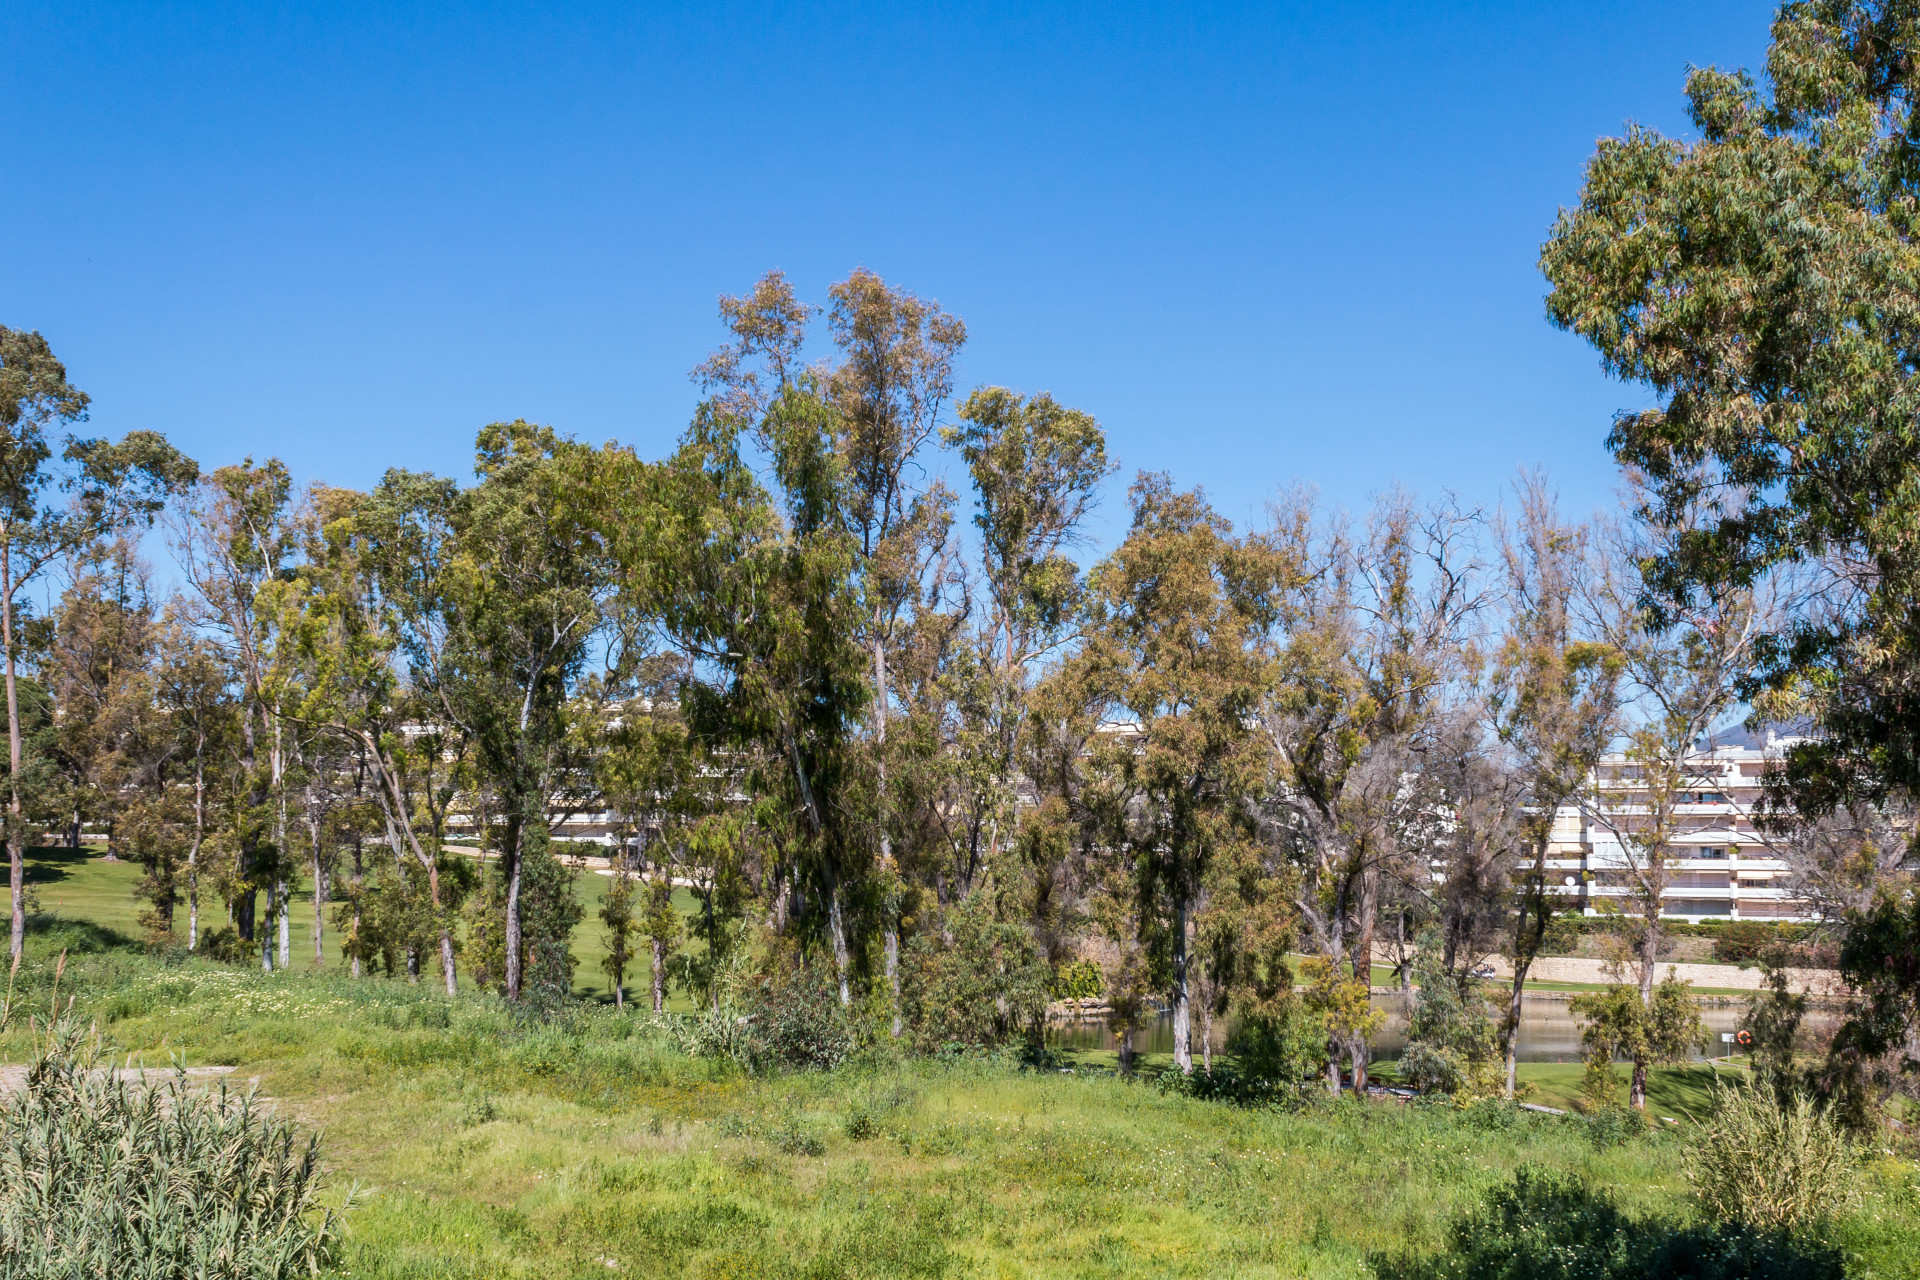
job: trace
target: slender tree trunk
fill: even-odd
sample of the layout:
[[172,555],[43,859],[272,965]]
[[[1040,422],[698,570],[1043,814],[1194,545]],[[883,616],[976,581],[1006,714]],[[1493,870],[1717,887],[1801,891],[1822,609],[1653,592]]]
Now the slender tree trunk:
[[[888,818],[886,735],[889,709],[885,647],[880,628],[876,625],[874,632],[876,743],[877,807],[882,873],[891,884],[896,876]],[[891,1037],[898,1039],[903,1028],[899,970],[899,895],[890,888],[882,903],[883,963],[892,1008]]]
[[1212,998],[1202,1000],[1199,1004],[1201,1027],[1200,1041],[1202,1050],[1203,1069],[1210,1077],[1212,1056]]
[[900,944],[899,931],[896,923],[898,919],[897,895],[890,895],[886,911],[887,924],[883,936],[885,976],[889,986],[892,1006],[891,1035],[896,1040],[903,1032],[903,1019],[899,962],[900,956]]
[[271,780],[275,801],[274,844],[276,859],[275,901],[276,907],[274,915],[278,938],[278,962],[281,969],[289,967],[291,950],[290,927],[290,895],[286,872],[288,862],[283,727],[275,716],[270,760]]
[[273,930],[272,923],[274,919],[277,903],[278,880],[272,880],[268,884],[267,927],[258,930],[258,935],[264,972],[270,973],[274,972]]
[[[1372,965],[1374,937],[1377,919],[1378,885],[1378,869],[1370,868],[1362,875],[1360,917],[1351,955],[1354,979],[1370,993],[1372,986]],[[1364,1035],[1356,1032],[1349,1036],[1348,1048],[1355,1094],[1363,1097],[1367,1088],[1369,1046]]]
[[1646,1104],[1646,1091],[1648,1076],[1648,1064],[1645,1059],[1636,1057],[1633,1063],[1630,1086],[1630,1105],[1637,1110],[1644,1111]]
[[1170,938],[1172,951],[1171,960],[1171,992],[1173,1008],[1173,1048],[1176,1067],[1186,1076],[1192,1074],[1191,1015],[1188,974],[1187,905],[1184,893],[1176,892],[1173,899]]
[[0,540],[0,646],[4,646],[10,765],[7,834],[11,904],[10,954],[17,961],[23,954],[25,928],[24,901],[24,850],[21,827],[23,821],[20,782],[22,767],[22,737],[16,681],[16,658],[13,634],[13,605],[14,585],[11,562],[11,527]]
[[363,842],[361,836],[356,834],[353,847],[352,898],[352,916],[350,926],[351,959],[350,964],[351,975],[356,979],[362,977],[362,960],[360,950],[360,942],[362,926],[362,900],[364,881]]
[[658,937],[651,940],[652,961],[651,970],[651,983],[652,1009],[655,1014],[660,1014],[664,1008],[665,978],[665,943]]
[[1328,1046],[1327,1065],[1328,1085],[1331,1096],[1338,1098],[1342,1088],[1342,1080],[1339,1056],[1340,1048],[1337,1042],[1330,1040]]
[[1521,887],[1518,910],[1514,925],[1512,965],[1513,971],[1506,1014],[1501,1029],[1505,1097],[1515,1097],[1517,1083],[1517,1040],[1523,1007],[1524,986],[1532,962],[1543,945],[1551,908],[1545,886],[1548,835],[1544,833],[1536,837],[1533,862]]
[[1639,984],[1643,1005],[1651,1008],[1653,997],[1654,976],[1658,966],[1660,935],[1659,917],[1661,904],[1660,895],[1657,887],[1644,907],[1644,930],[1641,945]]
[[1135,1055],[1133,1042],[1134,1028],[1129,1024],[1121,1029],[1119,1034],[1118,1057],[1120,1075],[1131,1075],[1134,1070]]
[[198,856],[204,840],[205,817],[204,746],[204,735],[196,737],[195,764],[195,829],[188,860],[189,933],[188,950],[193,951],[197,948],[198,932]]
[[523,977],[521,958],[521,921],[519,907],[519,897],[521,886],[521,848],[524,813],[516,811],[507,820],[503,833],[503,870],[508,880],[505,913],[505,956],[507,998],[516,1002],[520,997]]
[[839,997],[843,1008],[851,1007],[849,977],[850,960],[840,893],[837,879],[828,893],[828,914],[829,936],[835,960]]
[[310,825],[314,904],[314,963],[317,969],[325,964],[325,946],[324,942],[325,912],[329,897],[329,887],[322,858],[321,824],[315,822]]

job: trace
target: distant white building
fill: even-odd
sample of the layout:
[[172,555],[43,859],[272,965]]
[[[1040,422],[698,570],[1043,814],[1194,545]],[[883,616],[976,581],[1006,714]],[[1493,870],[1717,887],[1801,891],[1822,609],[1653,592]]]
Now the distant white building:
[[[1729,920],[1803,921],[1817,918],[1810,904],[1791,895],[1791,867],[1770,845],[1753,820],[1770,749],[1787,741],[1770,735],[1762,742],[1743,732],[1717,735],[1689,764],[1687,788],[1674,808],[1662,916],[1690,921]],[[1630,840],[1646,813],[1644,792],[1635,801],[1639,766],[1616,753],[1601,759],[1587,803],[1564,806],[1558,811],[1548,857],[1560,894],[1577,898],[1585,915],[1599,914],[1609,900],[1631,911],[1638,858]]]

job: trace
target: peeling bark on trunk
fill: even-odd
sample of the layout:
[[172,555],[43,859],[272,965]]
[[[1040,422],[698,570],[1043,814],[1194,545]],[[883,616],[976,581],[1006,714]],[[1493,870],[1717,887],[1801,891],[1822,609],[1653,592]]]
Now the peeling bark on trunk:
[[504,834],[502,852],[508,883],[504,931],[507,998],[516,1002],[520,997],[523,979],[521,957],[521,923],[519,909],[519,895],[521,887],[521,865],[522,815],[517,813],[509,817]]
[[1173,1008],[1173,1048],[1176,1067],[1185,1075],[1192,1075],[1191,1016],[1186,929],[1187,921],[1187,904],[1183,895],[1176,893],[1172,904],[1171,939],[1171,993]]

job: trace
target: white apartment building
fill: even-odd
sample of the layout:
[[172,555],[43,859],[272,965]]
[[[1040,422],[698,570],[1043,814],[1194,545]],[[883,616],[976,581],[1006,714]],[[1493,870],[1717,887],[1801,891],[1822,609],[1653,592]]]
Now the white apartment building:
[[[1790,866],[1771,848],[1753,820],[1769,749],[1783,744],[1781,739],[1738,732],[1717,735],[1693,761],[1683,802],[1676,805],[1662,916],[1689,921],[1730,920],[1804,921],[1815,918],[1810,905],[1790,894]],[[1557,812],[1549,863],[1561,894],[1578,898],[1584,914],[1598,914],[1609,898],[1627,907],[1637,858],[1630,836],[1644,816],[1644,802],[1633,802],[1639,767],[1619,754],[1603,757],[1587,802],[1563,807]]]

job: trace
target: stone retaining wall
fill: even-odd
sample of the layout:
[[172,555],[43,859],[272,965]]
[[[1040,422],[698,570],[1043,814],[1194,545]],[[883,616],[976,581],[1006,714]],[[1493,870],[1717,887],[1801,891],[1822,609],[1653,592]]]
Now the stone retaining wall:
[[[1729,965],[1690,963],[1673,963],[1660,965],[1656,979],[1664,979],[1671,968],[1682,981],[1691,981],[1696,987],[1759,991],[1766,987],[1764,971],[1758,967],[1746,968]],[[1602,960],[1582,957],[1541,957],[1532,963],[1528,975],[1530,981],[1604,984],[1614,981]],[[1847,992],[1836,970],[1789,968],[1787,972],[1791,991],[1825,997],[1841,997]],[[1511,978],[1512,965],[1502,956],[1489,961],[1498,977]]]

